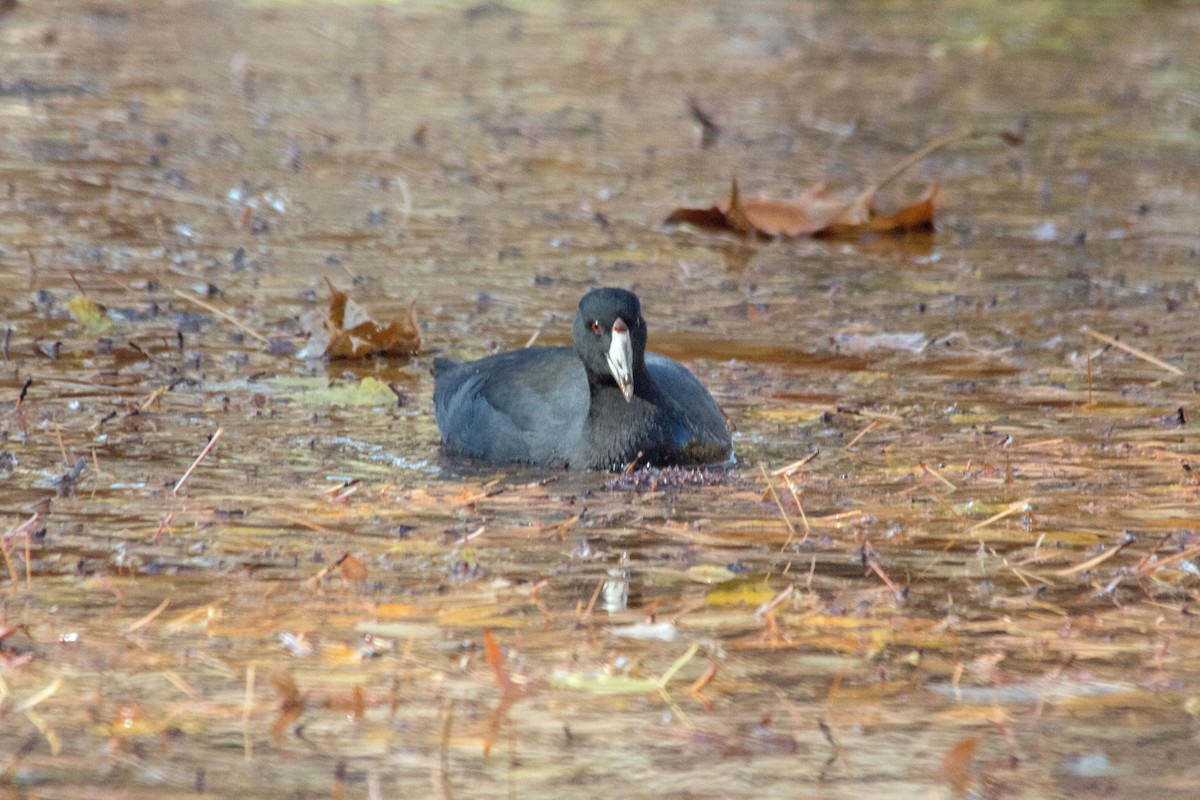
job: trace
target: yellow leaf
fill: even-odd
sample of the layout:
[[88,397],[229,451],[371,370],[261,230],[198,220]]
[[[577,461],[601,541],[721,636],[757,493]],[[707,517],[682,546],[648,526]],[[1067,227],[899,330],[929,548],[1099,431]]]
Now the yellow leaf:
[[767,602],[774,598],[778,591],[772,587],[759,583],[748,583],[735,584],[713,590],[706,595],[705,602],[709,605],[752,605],[757,606]]
[[112,320],[108,318],[103,307],[84,295],[77,295],[68,302],[68,309],[85,328],[94,333],[102,333],[111,330],[113,326]]

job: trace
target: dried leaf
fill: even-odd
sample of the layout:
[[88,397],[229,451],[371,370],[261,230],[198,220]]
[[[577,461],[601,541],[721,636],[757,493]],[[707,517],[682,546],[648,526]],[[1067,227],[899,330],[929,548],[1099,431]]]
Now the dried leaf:
[[932,231],[934,224],[936,203],[938,195],[938,186],[936,182],[931,182],[922,196],[915,202],[889,215],[878,214],[873,208],[873,192],[860,195],[841,217],[818,233],[825,236],[860,235],[870,233],[898,233],[914,231]]
[[416,612],[416,607],[412,604],[388,602],[389,603],[381,603],[374,607],[374,615],[378,617],[399,618],[411,616]]
[[947,781],[956,795],[960,796],[965,793],[972,783],[971,774],[971,763],[980,742],[979,736],[960,739],[943,755],[940,766],[939,771],[943,779]]
[[757,606],[770,601],[776,596],[777,591],[769,585],[750,581],[737,584],[731,583],[726,587],[713,590],[705,596],[705,604],[710,605],[720,606],[729,605],[748,605]]
[[707,209],[677,209],[665,220],[665,224],[688,223],[699,227],[725,229],[745,234],[768,236],[855,236],[870,233],[896,233],[918,230],[932,230],[938,186],[932,183],[920,199],[890,215],[879,214],[873,209],[874,187],[847,201],[829,195],[824,184],[813,185],[795,200],[777,200],[762,198],[742,199],[735,179],[728,198]]
[[373,320],[364,309],[327,281],[331,294],[329,313],[323,322],[323,330],[313,331],[308,352],[321,351],[323,356],[330,359],[360,359],[377,355],[407,355],[418,351],[420,343],[420,333],[415,311],[415,302],[409,306],[407,318],[392,322],[385,326]]
[[361,581],[365,581],[368,577],[368,571],[366,565],[359,559],[352,555],[346,554],[338,563],[342,579],[348,583],[355,583]]
[[875,195],[881,188],[936,151],[964,140],[990,135],[985,131],[964,129],[930,142],[892,167],[885,177],[849,200],[830,196],[823,184],[815,184],[794,200],[742,199],[734,179],[729,198],[707,209],[677,209],[665,220],[665,224],[687,223],[702,227],[723,229],[761,236],[858,236],[868,233],[890,233],[933,229],[937,186],[933,183],[920,199],[890,215],[878,214],[874,208]]
[[727,226],[726,213],[720,206],[714,206],[706,209],[677,208],[663,223],[671,225],[686,223],[701,228],[723,228]]
[[103,333],[112,329],[114,323],[106,314],[105,308],[83,294],[73,297],[67,304],[68,309],[82,325],[90,331],[96,333]]
[[292,402],[309,405],[392,407],[396,405],[397,397],[385,382],[371,376],[364,377],[359,382],[341,382],[331,383],[327,377],[316,377],[287,375],[270,379],[267,383],[284,391]]

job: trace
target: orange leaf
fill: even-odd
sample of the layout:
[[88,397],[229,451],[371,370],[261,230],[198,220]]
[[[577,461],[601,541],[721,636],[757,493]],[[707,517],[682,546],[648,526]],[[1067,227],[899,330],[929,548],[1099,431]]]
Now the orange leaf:
[[343,556],[338,565],[342,579],[348,583],[355,583],[361,581],[365,581],[368,577],[368,571],[366,565],[359,559],[352,555],[347,554]]
[[407,318],[383,325],[373,320],[365,310],[327,280],[331,295],[329,312],[323,324],[323,330],[312,332],[311,350],[321,349],[324,356],[331,359],[359,359],[375,355],[406,355],[418,351],[420,343],[420,333],[415,311],[415,303],[409,306]]
[[800,236],[817,234],[846,211],[847,203],[829,195],[825,184],[819,183],[809,188],[794,200],[782,201],[761,198],[742,201],[745,214],[758,232],[771,236]]
[[971,762],[980,742],[979,736],[963,738],[957,742],[943,755],[939,770],[940,774],[950,785],[956,795],[963,795],[972,783],[971,772]]
[[707,209],[677,209],[665,220],[666,224],[687,223],[701,227],[731,230],[739,233],[769,236],[845,236],[913,230],[927,230],[933,227],[936,185],[932,185],[919,200],[891,215],[877,215],[873,208],[874,188],[862,193],[851,200],[840,199],[829,194],[824,184],[816,184],[793,200],[778,200],[763,198],[742,199],[735,179],[728,198]]
[[938,195],[938,186],[936,182],[931,182],[922,196],[916,201],[889,215],[878,215],[873,208],[873,198],[867,193],[861,196],[847,209],[848,213],[829,225],[819,233],[826,236],[857,235],[872,233],[898,233],[912,231],[932,231],[934,224],[936,203]]

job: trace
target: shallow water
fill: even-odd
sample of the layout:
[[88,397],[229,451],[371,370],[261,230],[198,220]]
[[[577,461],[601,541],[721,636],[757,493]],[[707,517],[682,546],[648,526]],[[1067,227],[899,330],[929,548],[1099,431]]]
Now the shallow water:
[[[1195,317],[1200,294],[1198,12],[1187,5],[891,4],[656,4],[157,4],[25,2],[0,15],[0,335],[0,507],[5,531],[2,774],[16,796],[386,796],[991,797],[1189,796],[1195,794],[1197,525]],[[643,298],[652,347],[689,363],[736,423],[737,470],[718,483],[609,491],[610,476],[477,466],[438,455],[430,360],[569,339],[570,313],[588,286],[630,286]],[[938,152],[882,193],[894,208],[937,179],[943,192],[937,233],[890,239],[761,241],[659,225],[675,206],[713,203],[736,176],[743,192],[792,197],[819,179],[853,195],[925,142],[965,126],[1003,130],[1029,120],[1022,147],[978,139]],[[401,317],[415,298],[424,341],[415,358],[325,363],[296,357],[327,302],[327,278],[383,320]],[[715,146],[698,148],[689,97],[722,126]],[[485,629],[501,648],[511,692],[488,666]],[[1106,345],[1084,330],[1112,335],[1183,374]],[[695,644],[699,649],[662,693],[652,683]],[[219,441],[175,495],[171,490],[218,428]],[[81,292],[107,310],[90,321],[68,306]],[[770,473],[818,451],[790,477]],[[697,694],[688,689],[711,665],[716,674]],[[393,386],[382,403],[363,378]]]

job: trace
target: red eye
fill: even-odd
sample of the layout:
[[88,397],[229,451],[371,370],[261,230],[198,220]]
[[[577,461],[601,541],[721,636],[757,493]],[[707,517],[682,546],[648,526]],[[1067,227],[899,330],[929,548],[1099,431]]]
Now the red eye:
[[591,329],[593,333],[599,335],[602,331],[602,326],[598,320],[593,320],[591,323]]

